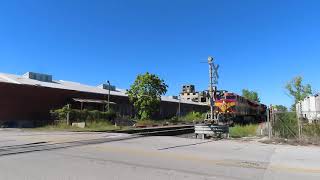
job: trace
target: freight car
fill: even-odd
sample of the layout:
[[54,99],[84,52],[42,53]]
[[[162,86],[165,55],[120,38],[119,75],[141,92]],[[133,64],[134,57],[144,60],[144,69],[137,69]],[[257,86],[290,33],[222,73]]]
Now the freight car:
[[223,92],[218,96],[216,97],[215,106],[215,110],[217,115],[218,113],[220,121],[230,124],[236,123],[237,124],[242,124],[257,123],[261,122],[266,121],[266,114],[267,106],[263,104],[253,101],[249,100],[246,98],[238,95],[234,93],[227,92]]

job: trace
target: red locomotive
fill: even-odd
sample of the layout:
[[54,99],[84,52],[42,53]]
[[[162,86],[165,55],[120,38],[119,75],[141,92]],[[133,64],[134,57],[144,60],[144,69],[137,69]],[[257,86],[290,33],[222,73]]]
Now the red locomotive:
[[224,92],[216,98],[215,105],[215,110],[218,115],[219,113],[219,118],[226,122],[230,124],[236,123],[243,124],[254,123],[266,121],[266,114],[267,106],[263,104],[253,101],[247,99],[234,93]]

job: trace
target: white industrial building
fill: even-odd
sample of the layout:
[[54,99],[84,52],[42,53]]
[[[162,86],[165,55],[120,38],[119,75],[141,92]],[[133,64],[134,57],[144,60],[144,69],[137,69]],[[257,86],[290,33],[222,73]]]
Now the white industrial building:
[[318,121],[320,121],[320,93],[317,93],[319,94],[309,96],[304,99],[305,100],[299,101],[296,105],[296,109],[297,115],[299,118],[303,118],[307,120],[310,123]]

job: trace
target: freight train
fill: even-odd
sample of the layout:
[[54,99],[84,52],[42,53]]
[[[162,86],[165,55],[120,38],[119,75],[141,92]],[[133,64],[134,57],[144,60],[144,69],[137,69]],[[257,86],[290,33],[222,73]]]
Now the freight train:
[[234,93],[227,92],[223,92],[219,94],[221,95],[216,96],[215,107],[216,114],[220,115],[219,116],[220,121],[224,122],[228,124],[242,124],[257,123],[266,121],[266,114],[267,106],[263,104],[253,101],[250,100],[244,97],[238,95]]

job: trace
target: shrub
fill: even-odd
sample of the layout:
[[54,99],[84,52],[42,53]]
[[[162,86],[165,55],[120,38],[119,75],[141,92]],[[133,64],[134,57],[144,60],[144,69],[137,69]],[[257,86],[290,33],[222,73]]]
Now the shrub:
[[81,122],[83,121],[87,122],[99,120],[106,120],[111,121],[115,119],[116,117],[116,113],[113,111],[103,112],[95,110],[91,111],[84,109],[85,110],[69,109],[66,106],[60,109],[50,111],[52,116],[55,120],[66,120],[67,118],[67,114],[70,113],[69,116],[69,120],[72,122]]
[[179,120],[179,117],[175,116],[174,116],[168,120],[170,121],[169,122],[173,123],[177,123],[182,120]]
[[307,136],[308,137],[315,137],[319,138],[320,136],[320,125],[319,123],[315,123],[313,124],[304,124],[302,130],[303,135]]
[[51,115],[54,120],[66,120],[67,118],[67,113],[71,111],[70,110],[67,106],[64,106],[64,107],[60,109],[52,110],[50,111]]
[[205,118],[205,113],[196,112],[192,111],[194,112],[191,112],[186,115],[181,117],[181,120],[186,121],[195,121],[204,120]]

